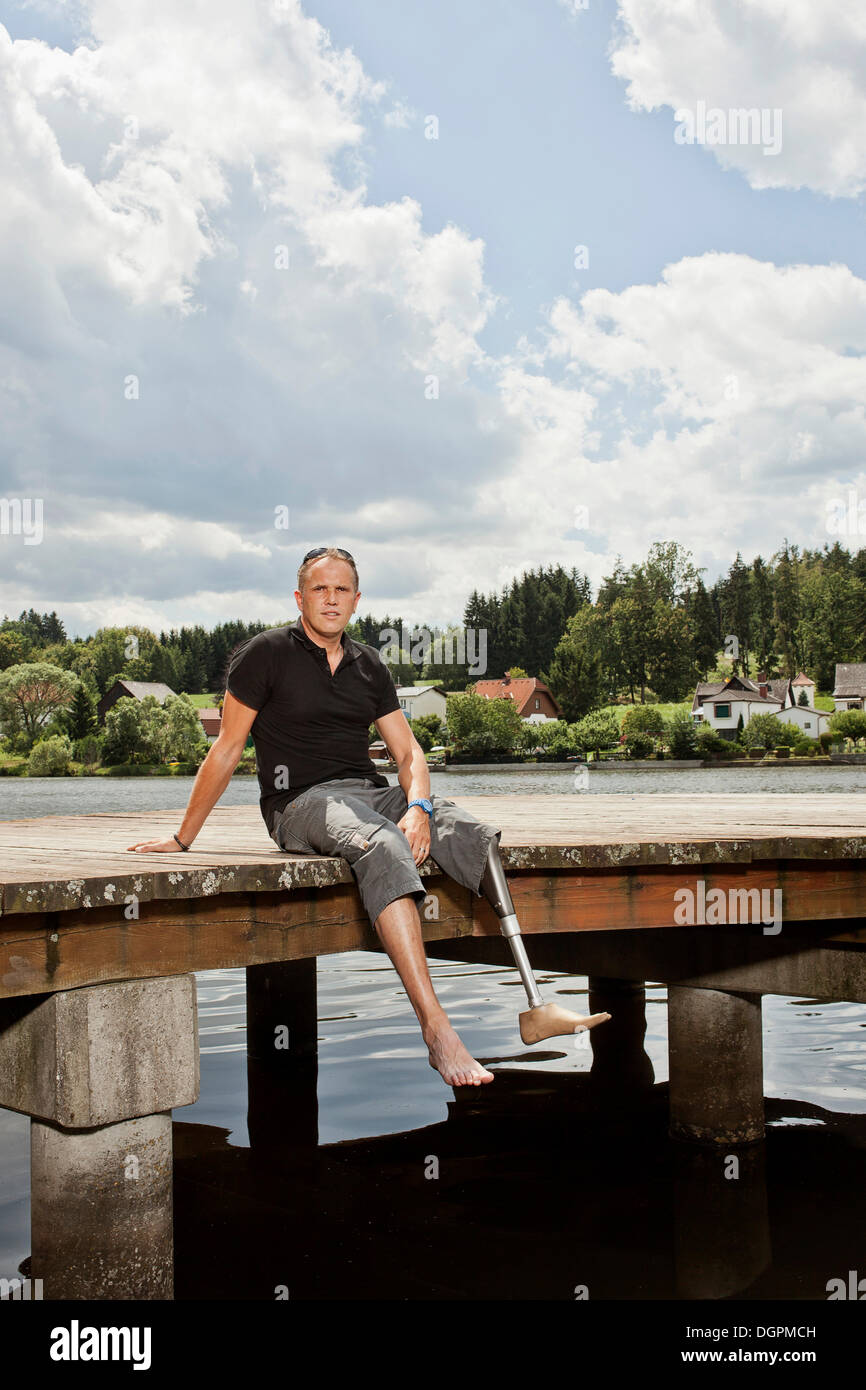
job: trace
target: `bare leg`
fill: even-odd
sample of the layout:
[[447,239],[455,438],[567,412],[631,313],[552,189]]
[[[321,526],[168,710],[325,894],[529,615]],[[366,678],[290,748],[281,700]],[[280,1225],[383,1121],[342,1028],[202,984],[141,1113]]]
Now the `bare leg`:
[[420,1024],[423,1038],[428,1048],[430,1065],[439,1072],[449,1086],[478,1085],[492,1081],[495,1076],[472,1057],[453,1028],[435,993],[429,972],[417,907],[413,898],[408,895],[395,900],[387,906],[376,920],[375,926],[384,947],[400,977]]

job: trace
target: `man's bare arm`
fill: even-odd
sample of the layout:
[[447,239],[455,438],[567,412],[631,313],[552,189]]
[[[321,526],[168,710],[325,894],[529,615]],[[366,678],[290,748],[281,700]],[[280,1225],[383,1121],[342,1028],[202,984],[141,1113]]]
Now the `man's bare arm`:
[[[425,755],[402,711],[395,711],[375,721],[375,727],[386,744],[397,766],[398,781],[409,801],[420,798],[430,799],[430,777]],[[422,863],[430,853],[430,832],[428,816],[424,809],[418,806],[409,808],[398,823],[409,841],[416,864]]]
[[[251,727],[258,712],[243,704],[227,691],[224,700],[219,736],[211,746],[205,759],[197,773],[184,816],[176,834],[185,845],[191,845],[211,811],[228,785],[242,753]],[[182,852],[173,837],[167,840],[153,840],[130,845],[127,849],[142,852]]]

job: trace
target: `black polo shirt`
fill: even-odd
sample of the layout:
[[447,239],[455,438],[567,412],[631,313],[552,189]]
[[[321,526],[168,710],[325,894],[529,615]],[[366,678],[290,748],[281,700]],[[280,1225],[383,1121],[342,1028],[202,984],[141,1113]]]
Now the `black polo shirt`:
[[378,786],[389,786],[388,778],[377,772],[368,752],[368,728],[376,720],[401,708],[393,680],[377,649],[342,634],[343,658],[332,676],[325,649],[309,639],[299,618],[295,624],[264,631],[244,641],[231,657],[225,688],[242,703],[258,711],[251,728],[255,749],[261,811],[270,834],[278,813],[310,786],[339,777],[371,777]]

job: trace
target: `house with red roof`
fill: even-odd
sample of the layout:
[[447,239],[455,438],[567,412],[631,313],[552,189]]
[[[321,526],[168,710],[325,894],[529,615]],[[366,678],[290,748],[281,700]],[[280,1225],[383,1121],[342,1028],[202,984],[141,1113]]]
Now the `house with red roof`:
[[486,699],[509,699],[513,701],[520,715],[526,722],[539,723],[562,718],[561,708],[544,682],[534,677],[512,677],[507,673],[498,680],[482,680],[474,683],[474,691]]

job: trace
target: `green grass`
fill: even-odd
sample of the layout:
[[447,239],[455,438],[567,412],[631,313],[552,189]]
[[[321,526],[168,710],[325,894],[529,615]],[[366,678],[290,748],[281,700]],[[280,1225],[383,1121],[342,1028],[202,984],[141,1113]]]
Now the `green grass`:
[[[687,713],[691,711],[691,699],[680,702],[667,702],[649,705],[645,707],[660,712],[663,718],[669,719],[675,711],[683,711]],[[633,706],[629,703],[622,705],[606,705],[593,713],[611,714],[615,716],[620,724],[628,710],[634,708],[639,708],[639,704]]]
[[189,699],[195,708],[215,708],[218,696],[213,694],[188,694]]

